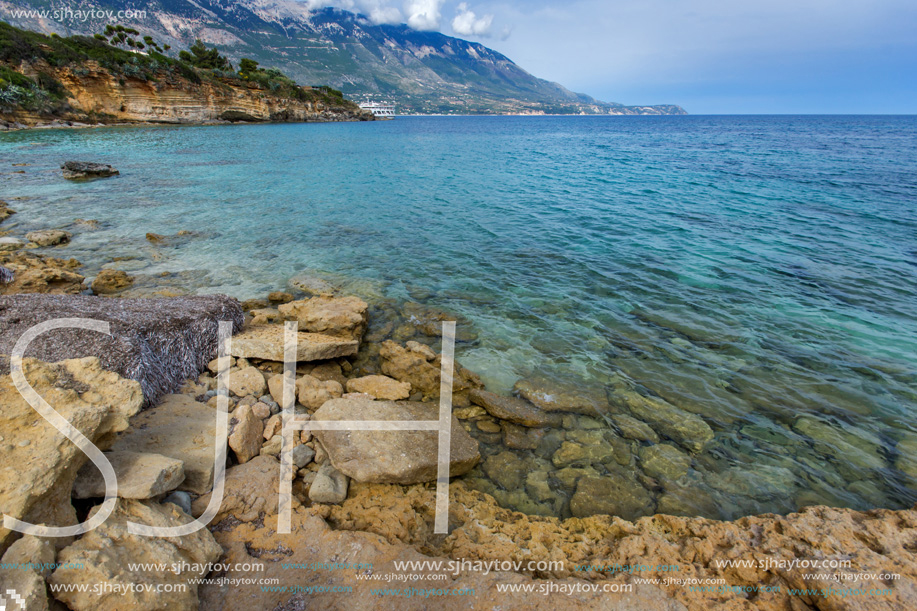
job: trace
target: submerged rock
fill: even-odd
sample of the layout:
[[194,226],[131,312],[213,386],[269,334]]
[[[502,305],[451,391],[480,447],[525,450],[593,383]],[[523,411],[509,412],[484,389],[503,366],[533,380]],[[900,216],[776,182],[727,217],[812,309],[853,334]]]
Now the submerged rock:
[[885,460],[881,453],[881,439],[860,428],[849,427],[839,424],[833,425],[812,416],[803,416],[798,419],[793,426],[794,430],[810,438],[817,451],[858,467],[868,469],[880,469],[885,467]]
[[[166,493],[178,487],[185,478],[182,461],[159,454],[123,451],[107,452],[106,457],[111,463],[117,478],[117,496],[121,498],[138,499],[149,499]],[[105,497],[105,484],[101,472],[91,463],[87,463],[79,472],[73,487],[73,497],[79,499]]]
[[[205,576],[211,564],[219,559],[223,551],[207,528],[185,536],[164,538],[135,535],[128,532],[128,521],[155,527],[176,527],[190,522],[192,518],[175,505],[119,499],[113,513],[103,524],[60,552],[58,560],[63,565],[51,575],[50,582],[57,586],[74,586],[86,583],[87,590],[60,587],[54,595],[74,611],[120,611],[125,609],[195,611],[199,608],[197,579]],[[130,568],[128,561],[151,567],[146,570],[142,567]],[[162,565],[168,570],[155,570],[150,565]],[[104,586],[99,592],[92,590],[97,586]]]
[[[21,396],[8,374],[0,377],[0,446],[3,458],[0,464],[0,511],[15,518],[33,523],[60,526],[77,524],[76,514],[70,503],[71,490],[78,471],[88,459],[81,451],[34,411]],[[49,364],[30,359],[23,359],[23,372],[29,383],[58,413],[99,448],[104,450],[111,446],[113,434],[128,428],[128,419],[139,411],[143,399],[138,383],[103,370],[98,359],[93,357]],[[6,548],[12,532],[0,526],[0,551]]]
[[700,417],[680,409],[659,398],[645,396],[631,390],[618,390],[613,395],[616,401],[629,411],[632,416],[650,425],[657,433],[674,441],[692,452],[701,452],[714,437],[714,431]]
[[691,460],[689,456],[680,450],[668,444],[658,444],[650,446],[642,447],[639,450],[640,465],[644,472],[653,477],[669,479],[674,480],[686,475],[691,466]]
[[626,520],[631,520],[653,513],[653,496],[635,480],[616,472],[612,472],[607,475],[599,477],[591,476],[582,477],[577,481],[575,493],[570,501],[570,511],[574,517],[584,517],[600,514],[618,516]]
[[522,399],[511,397],[505,397],[479,389],[472,389],[469,393],[469,398],[472,403],[482,407],[495,418],[528,427],[538,428],[550,426],[556,427],[561,425],[561,417],[557,414],[552,414],[541,410],[531,403]]
[[[313,432],[326,451],[333,465],[343,473],[359,482],[394,483],[405,484],[426,482],[436,480],[438,459],[438,434],[434,431],[317,431]],[[327,402],[313,414],[313,421],[382,421],[419,420],[434,421],[438,419],[438,406],[414,402],[396,402],[361,399],[334,399]],[[469,472],[480,459],[477,442],[469,436],[453,416],[450,458],[450,476],[456,476]]]
[[114,169],[111,165],[98,163],[73,161],[68,161],[61,165],[64,178],[74,180],[80,180],[109,177],[120,174],[118,170]]
[[553,412],[570,412],[588,415],[604,415],[607,411],[607,402],[603,397],[595,396],[579,389],[563,387],[548,379],[539,377],[520,380],[514,385],[514,391],[544,411]]
[[40,335],[30,344],[27,354],[48,362],[83,356],[98,356],[105,368],[140,382],[147,404],[153,404],[161,395],[176,391],[188,379],[195,378],[215,355],[217,348],[217,330],[219,321],[231,321],[236,329],[240,328],[243,315],[237,301],[220,295],[163,299],[112,299],[81,295],[13,295],[0,297],[0,354],[9,354],[14,344],[25,331],[38,323],[57,318],[86,318],[110,322],[111,337],[99,332],[80,329],[57,329]]

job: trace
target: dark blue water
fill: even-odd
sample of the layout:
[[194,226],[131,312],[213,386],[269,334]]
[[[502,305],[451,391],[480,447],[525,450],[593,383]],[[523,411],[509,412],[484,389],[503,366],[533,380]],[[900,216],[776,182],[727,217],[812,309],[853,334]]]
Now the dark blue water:
[[[85,261],[90,277],[102,264],[138,274],[140,286],[167,285],[171,291],[224,292],[243,298],[262,296],[302,270],[328,278],[385,310],[409,300],[455,313],[471,338],[457,349],[463,365],[480,373],[491,389],[506,393],[519,378],[540,375],[601,395],[613,380],[625,379],[630,388],[702,417],[717,432],[713,444],[695,456],[679,485],[709,495],[720,515],[789,510],[814,502],[853,506],[905,507],[917,501],[917,266],[917,117],[417,117],[379,123],[104,129],[12,133],[0,136],[0,162],[5,164],[2,196],[21,212],[12,230],[67,226],[77,217],[102,221],[94,232],[74,225],[74,242],[56,253]],[[55,168],[72,158],[112,163],[123,172],[119,178],[76,185],[61,179]],[[144,233],[174,234],[184,229],[199,232],[198,237],[165,248],[148,245]],[[662,480],[639,476],[657,504],[670,489]],[[11,174],[10,163],[29,163],[24,174]],[[523,506],[495,485],[504,503]]]

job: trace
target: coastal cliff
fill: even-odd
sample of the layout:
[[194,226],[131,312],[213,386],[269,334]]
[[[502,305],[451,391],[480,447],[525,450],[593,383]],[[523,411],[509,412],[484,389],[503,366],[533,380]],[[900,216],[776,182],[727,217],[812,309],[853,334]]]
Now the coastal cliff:
[[276,70],[255,67],[244,73],[234,71],[228,61],[216,68],[198,66],[189,54],[179,60],[153,51],[145,53],[117,48],[103,39],[76,36],[71,38],[49,37],[0,24],[0,119],[8,128],[68,123],[103,124],[126,123],[204,123],[228,121],[266,122],[345,121],[373,120],[373,116],[329,87],[302,87]]

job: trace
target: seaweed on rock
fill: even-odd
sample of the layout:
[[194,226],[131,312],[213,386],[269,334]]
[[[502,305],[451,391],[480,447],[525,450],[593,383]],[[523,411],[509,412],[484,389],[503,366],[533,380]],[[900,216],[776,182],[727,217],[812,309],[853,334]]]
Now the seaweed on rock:
[[[0,297],[0,354],[9,355],[17,340],[31,327],[39,323],[58,318],[85,318],[110,322],[111,337],[92,331],[69,328],[52,330],[35,338],[26,351],[26,356],[49,362],[88,356],[98,356],[104,368],[141,383],[146,406],[154,405],[161,396],[176,391],[185,380],[196,377],[217,354],[218,321],[232,321],[234,333],[241,329],[244,317],[240,304],[234,299],[221,295],[147,299],[114,299],[82,295],[19,294]],[[1,363],[0,373],[8,371],[8,363]]]
[[0,284],[7,284],[11,283],[14,279],[14,275],[13,271],[7,268],[0,266]]

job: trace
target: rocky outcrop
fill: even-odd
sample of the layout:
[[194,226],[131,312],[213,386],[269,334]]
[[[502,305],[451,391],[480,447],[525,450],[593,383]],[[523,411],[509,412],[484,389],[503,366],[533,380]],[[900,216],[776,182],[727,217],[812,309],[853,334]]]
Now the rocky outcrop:
[[70,232],[59,230],[38,230],[26,234],[26,239],[31,243],[39,247],[57,246],[69,242],[72,236]]
[[30,344],[27,354],[48,362],[97,354],[105,368],[140,382],[146,401],[151,404],[164,394],[178,389],[184,380],[197,376],[216,354],[218,321],[231,321],[237,329],[241,327],[243,314],[236,300],[221,296],[189,297],[162,299],[121,299],[115,300],[83,295],[15,295],[0,297],[0,354],[9,354],[14,344],[24,332],[35,324],[57,318],[85,318],[110,322],[111,336],[80,329],[57,329],[40,335]]
[[61,167],[64,178],[75,180],[84,180],[114,176],[119,174],[118,170],[114,169],[111,165],[91,162],[67,161]]
[[131,428],[120,437],[113,447],[115,451],[159,454],[182,462],[185,477],[177,489],[200,494],[207,493],[213,487],[214,465],[214,442],[216,431],[216,411],[186,395],[168,395],[156,406],[143,412],[131,420]]
[[[87,592],[74,587],[60,588],[54,595],[74,611],[121,611],[127,609],[143,611],[165,610],[198,611],[198,585],[192,580],[206,576],[210,564],[216,562],[222,554],[222,549],[208,530],[203,529],[189,535],[165,538],[140,536],[128,532],[128,521],[155,527],[173,527],[188,523],[192,518],[175,505],[119,499],[114,512],[103,524],[60,552],[59,561],[67,566],[58,569],[50,576],[50,582],[57,586],[89,585]],[[130,568],[128,562],[146,565],[142,567]],[[155,565],[165,566],[166,570],[156,570]]]
[[[3,459],[0,463],[0,509],[3,513],[31,523],[64,526],[79,523],[70,500],[72,486],[79,470],[88,459],[83,453],[37,413],[21,396],[8,374],[0,377],[0,446]],[[23,371],[30,384],[57,412],[98,447],[104,449],[111,445],[114,434],[128,428],[128,419],[140,410],[142,397],[139,384],[102,369],[99,359],[88,357],[49,364],[29,359],[23,361]],[[4,550],[11,540],[11,532],[0,526],[0,550]]]
[[[360,482],[378,482],[408,484],[432,481],[437,477],[438,435],[435,431],[317,431],[313,432],[327,453],[332,464],[344,474]],[[315,421],[357,421],[438,420],[438,406],[414,402],[375,401],[370,399],[335,399],[325,403],[312,417]],[[469,436],[453,416],[450,458],[450,476],[465,474],[480,461],[477,442]]]
[[118,293],[130,287],[134,283],[134,278],[125,272],[120,270],[103,269],[97,275],[91,283],[91,288],[94,293],[98,295],[108,295]]
[[83,289],[84,277],[75,271],[82,265],[75,259],[66,260],[27,252],[18,252],[0,252],[0,264],[12,274],[6,282],[0,282],[0,295],[9,295],[21,293],[62,294],[79,294]]

